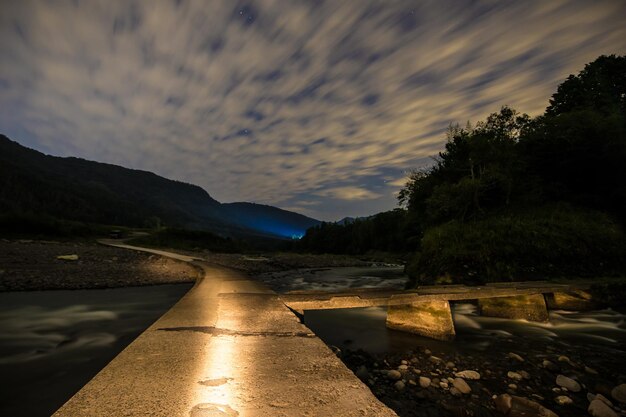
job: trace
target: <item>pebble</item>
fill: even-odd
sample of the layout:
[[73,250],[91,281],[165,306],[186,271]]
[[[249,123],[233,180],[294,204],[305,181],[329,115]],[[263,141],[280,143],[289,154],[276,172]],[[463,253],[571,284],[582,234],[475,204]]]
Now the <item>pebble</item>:
[[621,403],[626,403],[626,384],[621,384],[617,386],[611,391],[611,396],[616,400]]
[[396,370],[389,370],[387,373],[387,377],[390,379],[397,380],[401,379],[402,376],[400,372]]
[[524,362],[524,358],[517,354],[513,352],[509,352],[507,356],[512,359],[516,360],[520,362]]
[[569,391],[575,392],[579,392],[581,389],[580,384],[576,381],[570,378],[560,374],[556,377],[556,384],[560,386],[561,387],[565,388]]
[[516,372],[512,371],[508,371],[507,375],[508,377],[509,378],[514,380],[519,381],[523,378],[522,375]]
[[426,377],[420,376],[419,379],[419,383],[420,387],[425,388],[429,387],[431,384],[431,379]]
[[394,386],[398,391],[400,391],[404,390],[405,386],[405,384],[404,382],[400,380],[395,383]]
[[590,373],[588,374],[598,375],[598,372],[594,369],[587,366],[584,367],[585,372]]
[[556,403],[560,405],[568,405],[573,403],[573,401],[570,397],[563,395],[562,395],[555,398]]
[[462,394],[456,387],[452,387],[449,392],[453,395],[456,396],[462,396]]
[[543,360],[542,365],[545,368],[551,371],[558,371],[559,369],[557,365],[548,360]]
[[455,364],[454,363],[449,361],[449,362],[446,363],[446,368],[450,369],[455,367]]
[[512,384],[508,384],[508,388],[513,389],[511,390],[516,390],[518,388],[516,384],[510,383]]
[[408,365],[408,362],[406,360],[402,360],[401,363],[403,365]]
[[439,386],[444,389],[447,389],[449,386],[448,382],[444,381],[443,381],[439,383]]
[[465,394],[469,394],[471,391],[471,387],[466,383],[464,379],[460,378],[455,378],[452,382],[453,387],[457,389],[460,393]]
[[403,365],[399,365],[397,369],[401,371],[404,370],[406,371],[408,368],[409,367],[405,364],[401,364]]
[[470,380],[479,380],[481,376],[478,372],[471,370],[463,370],[465,371],[457,372],[455,373],[455,377],[462,378]]
[[588,412],[591,416],[596,417],[618,417],[618,414],[606,404],[606,403],[599,399],[594,399],[590,404],[588,408]]
[[526,371],[524,370],[520,370],[518,373],[525,379],[530,380],[528,379],[532,379],[531,378],[530,374]]
[[442,359],[438,357],[433,355],[428,358],[431,362],[436,364],[442,362]]

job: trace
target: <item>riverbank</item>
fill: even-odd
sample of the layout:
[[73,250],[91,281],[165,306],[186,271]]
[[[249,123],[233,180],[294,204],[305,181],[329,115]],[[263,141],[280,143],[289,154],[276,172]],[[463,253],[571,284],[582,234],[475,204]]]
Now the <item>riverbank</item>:
[[[562,417],[589,416],[588,408],[594,395],[601,394],[612,402],[611,407],[616,414],[590,414],[600,416],[626,415],[626,404],[615,399],[615,387],[626,383],[626,362],[624,358],[626,348],[623,344],[607,345],[521,337],[512,336],[501,338],[488,349],[463,352],[454,351],[432,350],[420,345],[409,351],[371,354],[361,350],[339,349],[338,354],[360,379],[369,386],[377,397],[402,417],[425,416],[496,416],[507,415],[552,416],[544,410],[549,410]],[[509,405],[504,394],[526,400],[513,400],[513,408],[532,407],[535,411],[528,414],[503,413]]]
[[82,289],[110,288],[181,283],[193,283],[202,273],[190,265],[162,257],[145,253],[110,247],[82,241],[66,242],[22,240],[12,241],[2,239],[0,243],[0,292],[13,291]]
[[[68,241],[14,240],[0,239],[0,292],[14,291],[114,288],[138,286],[184,283],[192,283],[201,276],[201,272],[190,265],[156,255],[102,245],[88,241]],[[188,251],[175,251],[198,258],[210,263],[235,269],[251,275],[305,268],[309,269],[354,266],[368,266],[372,263],[347,256],[335,255],[315,255],[288,253],[278,253],[260,256],[256,255],[216,253],[205,251],[192,252]]]

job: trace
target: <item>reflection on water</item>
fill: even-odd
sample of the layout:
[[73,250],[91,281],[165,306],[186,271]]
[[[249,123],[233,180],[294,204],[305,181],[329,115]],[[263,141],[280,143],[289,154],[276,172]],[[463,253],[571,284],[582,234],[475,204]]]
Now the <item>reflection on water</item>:
[[192,286],[185,284],[103,290],[51,291],[8,293],[0,293],[0,387],[0,416],[49,416],[66,401],[135,338],[174,304]]

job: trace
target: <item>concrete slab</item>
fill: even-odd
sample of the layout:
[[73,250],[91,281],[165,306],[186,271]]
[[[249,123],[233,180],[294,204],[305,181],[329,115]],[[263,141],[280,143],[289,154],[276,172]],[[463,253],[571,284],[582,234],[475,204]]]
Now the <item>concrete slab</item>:
[[108,416],[159,416],[219,417],[250,416],[397,416],[394,412],[377,400],[367,387],[334,355],[332,351],[291,313],[275,294],[266,291],[248,292],[257,286],[235,271],[198,263],[205,271],[205,278],[198,282],[175,306],[143,333],[54,414],[55,417]]

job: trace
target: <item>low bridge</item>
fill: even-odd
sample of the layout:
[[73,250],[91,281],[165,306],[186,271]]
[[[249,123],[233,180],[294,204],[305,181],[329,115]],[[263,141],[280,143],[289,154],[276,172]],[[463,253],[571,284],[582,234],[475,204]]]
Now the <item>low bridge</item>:
[[449,301],[478,300],[479,310],[482,315],[495,317],[541,321],[548,321],[548,308],[580,310],[591,307],[590,295],[582,288],[569,285],[544,282],[515,282],[491,284],[480,286],[449,285],[425,286],[410,290],[401,291],[394,289],[355,289],[332,293],[320,291],[298,291],[280,295],[281,301],[299,315],[304,315],[306,310],[357,308],[380,306],[387,307],[387,327],[405,331],[441,340],[451,340],[455,333]]

